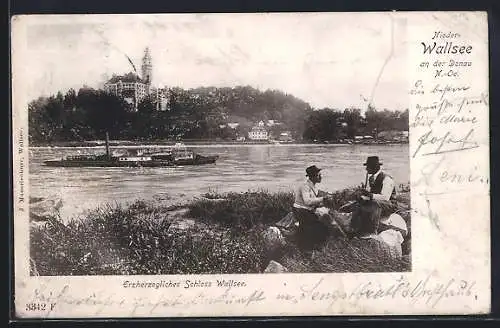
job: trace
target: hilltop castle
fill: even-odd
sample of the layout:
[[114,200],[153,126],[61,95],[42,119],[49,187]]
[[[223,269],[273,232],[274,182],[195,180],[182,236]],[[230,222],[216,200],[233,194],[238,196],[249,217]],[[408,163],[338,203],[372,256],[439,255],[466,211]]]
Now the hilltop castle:
[[104,90],[125,100],[131,107],[135,111],[137,111],[139,103],[148,96],[150,96],[156,101],[158,110],[164,110],[168,109],[166,93],[165,88],[156,88],[152,86],[153,74],[153,69],[151,53],[149,48],[147,47],[144,52],[141,68],[141,76],[138,75],[134,65],[130,59],[129,59],[134,71],[123,75],[119,75],[113,74],[112,78],[107,81],[104,86]]

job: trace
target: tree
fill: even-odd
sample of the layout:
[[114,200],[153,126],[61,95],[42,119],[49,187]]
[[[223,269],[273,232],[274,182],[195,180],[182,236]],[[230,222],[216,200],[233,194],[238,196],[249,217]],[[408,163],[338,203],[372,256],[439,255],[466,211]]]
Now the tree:
[[353,139],[358,133],[361,123],[361,118],[360,109],[353,108],[349,108],[344,110],[343,115],[343,119],[344,121],[347,125],[347,137]]
[[409,111],[410,110],[406,109],[403,112],[397,111],[394,114],[395,117],[394,128],[395,129],[399,131],[408,131],[409,129]]
[[339,124],[339,120],[341,116],[339,112],[333,110],[328,108],[323,108],[325,109],[314,111],[312,112],[305,124],[304,139],[311,141],[317,140],[318,141],[334,141],[338,139],[340,133]]
[[99,90],[95,95],[92,107],[87,109],[89,127],[93,129],[96,138],[102,138],[107,131],[111,136],[116,136],[121,134],[121,130],[127,119],[128,113],[126,109],[127,107],[126,103],[121,99],[111,94]]
[[28,106],[29,134],[29,143],[38,141],[45,142],[49,141],[49,137],[51,132],[51,129],[49,125],[50,120],[47,114],[46,107],[49,99],[45,97],[41,97],[37,99],[30,102]]
[[386,117],[384,112],[377,112],[374,108],[370,106],[366,113],[367,128],[367,132],[374,136],[376,138],[379,132],[383,131],[383,125],[387,126],[388,128],[388,118]]
[[70,112],[74,110],[77,105],[77,95],[74,89],[70,88],[66,93],[64,97],[64,107],[67,112]]
[[138,107],[138,112],[144,114],[150,114],[156,111],[157,102],[154,98],[156,97],[147,96],[139,102]]

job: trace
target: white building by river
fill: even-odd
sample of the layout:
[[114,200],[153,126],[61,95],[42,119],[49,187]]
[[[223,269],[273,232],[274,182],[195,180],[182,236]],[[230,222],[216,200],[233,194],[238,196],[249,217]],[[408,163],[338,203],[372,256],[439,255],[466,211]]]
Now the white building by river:
[[248,138],[251,140],[257,141],[261,141],[268,140],[269,138],[269,133],[265,127],[264,121],[260,121],[257,126],[254,126],[248,134]]

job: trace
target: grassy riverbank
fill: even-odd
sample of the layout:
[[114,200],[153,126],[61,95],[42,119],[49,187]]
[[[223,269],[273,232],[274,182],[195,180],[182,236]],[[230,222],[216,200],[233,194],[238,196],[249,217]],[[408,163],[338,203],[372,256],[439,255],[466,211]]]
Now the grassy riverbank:
[[[261,273],[272,259],[284,264],[290,272],[323,272],[402,271],[409,270],[409,261],[383,263],[367,254],[361,254],[351,247],[348,240],[333,238],[311,258],[305,258],[291,242],[276,253],[266,248],[262,235],[262,231],[282,218],[290,211],[293,200],[292,193],[271,193],[261,191],[257,192],[218,194],[207,194],[183,206],[170,207],[157,203],[141,201],[125,206],[108,206],[90,211],[84,219],[72,220],[65,226],[53,218],[43,225],[33,225],[30,234],[32,275],[103,275],[148,274]],[[352,198],[352,190],[343,190],[334,195],[331,207],[336,208]]]

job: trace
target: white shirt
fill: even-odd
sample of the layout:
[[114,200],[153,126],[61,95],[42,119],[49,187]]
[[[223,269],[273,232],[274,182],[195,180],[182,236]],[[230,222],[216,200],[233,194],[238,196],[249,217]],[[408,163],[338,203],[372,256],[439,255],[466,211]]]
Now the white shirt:
[[323,201],[323,197],[317,197],[318,190],[314,183],[308,179],[304,183],[299,186],[295,194],[295,201],[293,206],[297,208],[301,208],[313,211]]
[[[386,174],[382,183],[382,189],[380,194],[373,194],[373,199],[376,200],[384,200],[388,201],[390,198],[395,185],[395,184],[394,180],[389,176],[387,175]],[[374,174],[370,176],[373,177],[373,181],[375,181],[378,176],[381,172],[381,170],[379,170]],[[366,189],[369,190],[370,188],[369,184],[367,184]]]

